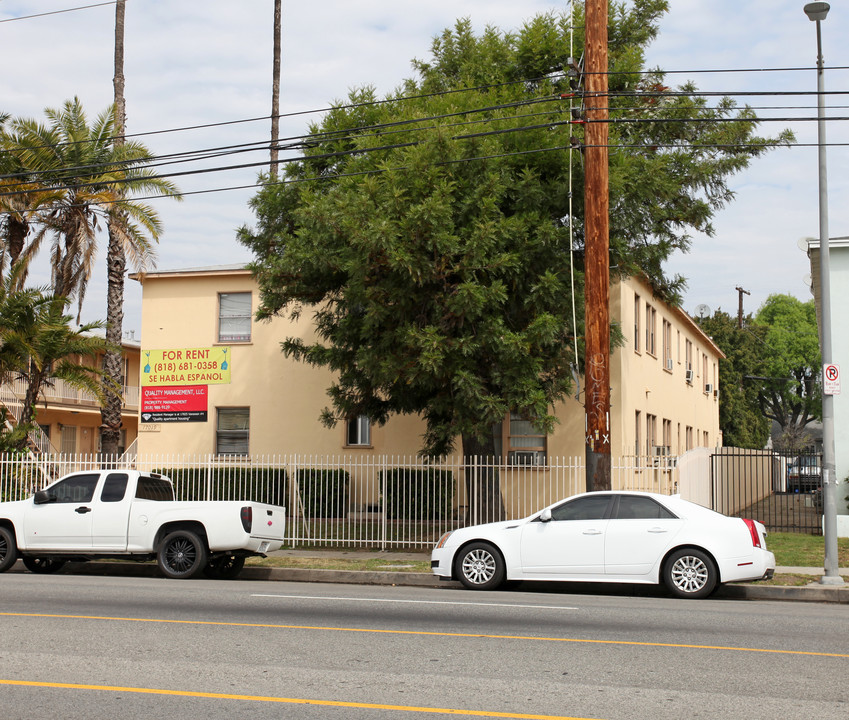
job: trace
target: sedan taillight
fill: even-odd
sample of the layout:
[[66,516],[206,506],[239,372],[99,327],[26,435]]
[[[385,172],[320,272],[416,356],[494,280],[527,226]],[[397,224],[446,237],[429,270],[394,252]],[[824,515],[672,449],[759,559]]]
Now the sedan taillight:
[[743,521],[746,525],[749,530],[751,537],[753,546],[761,549],[762,545],[758,531],[754,520],[750,519],[743,519]]
[[252,528],[252,507],[248,506],[242,506],[240,515],[242,524],[245,532],[250,533]]

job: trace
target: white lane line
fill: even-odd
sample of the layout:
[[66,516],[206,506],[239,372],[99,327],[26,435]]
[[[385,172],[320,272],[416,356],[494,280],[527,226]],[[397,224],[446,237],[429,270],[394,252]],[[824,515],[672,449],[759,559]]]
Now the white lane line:
[[580,610],[576,607],[562,606],[550,606],[515,604],[467,602],[440,601],[406,600],[382,598],[362,598],[327,596],[314,596],[267,594],[251,594],[251,597],[264,598],[274,598],[308,600],[342,601],[383,603],[443,605],[512,608],[565,610]]

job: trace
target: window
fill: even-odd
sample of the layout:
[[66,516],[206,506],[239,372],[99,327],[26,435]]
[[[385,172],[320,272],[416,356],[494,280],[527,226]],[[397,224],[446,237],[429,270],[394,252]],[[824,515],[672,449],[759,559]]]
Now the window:
[[642,439],[642,434],[641,425],[642,427],[641,412],[636,410],[635,415],[635,456],[639,457],[641,454]]
[[646,334],[646,352],[652,355],[656,355],[655,333],[656,317],[656,309],[646,303],[646,326],[645,330]]
[[138,480],[136,492],[136,499],[155,501],[170,501],[174,500],[174,496],[173,489],[170,483],[160,477],[140,476]]
[[685,342],[685,369],[691,371],[693,370],[692,359],[692,350],[693,348],[692,343],[688,338]]
[[581,497],[564,503],[552,509],[552,520],[559,521],[588,520],[604,519],[610,502],[612,495],[591,495]]
[[125,473],[110,473],[105,480],[101,496],[101,502],[120,502],[124,498],[128,481],[128,475]]
[[648,414],[646,416],[646,455],[651,456],[653,452],[653,447],[658,443],[656,442],[657,436],[657,419],[656,415]]
[[51,502],[64,503],[87,503],[91,502],[94,495],[94,491],[100,476],[97,472],[93,474],[83,474],[71,476],[53,486],[47,490]]
[[494,442],[497,455],[509,465],[521,465],[540,466],[546,464],[547,440],[546,435],[537,430],[531,421],[516,413],[512,413],[501,423],[493,426]]
[[662,340],[663,346],[663,368],[671,372],[673,368],[672,349],[671,343],[672,339],[672,327],[670,322],[664,319],[662,324],[663,328]]
[[672,424],[671,420],[663,419],[663,445],[668,449],[671,454],[672,442]]
[[250,408],[217,408],[216,453],[222,455],[247,455],[249,451]]
[[674,519],[676,516],[653,499],[647,497],[637,496],[621,495],[619,499],[618,509],[616,513],[616,519]]
[[219,293],[219,321],[218,342],[249,342],[251,338],[251,293]]
[[76,452],[76,443],[77,427],[69,425],[60,425],[60,452],[67,454],[72,454]]
[[689,450],[693,449],[693,430],[692,426],[686,426],[685,433],[685,450],[689,451]]
[[368,446],[371,444],[370,433],[370,422],[368,417],[362,415],[347,421],[346,445],[350,446]]
[[640,300],[640,295],[635,295],[634,308],[634,348],[636,352],[640,352],[640,338],[641,334],[640,319],[641,315]]

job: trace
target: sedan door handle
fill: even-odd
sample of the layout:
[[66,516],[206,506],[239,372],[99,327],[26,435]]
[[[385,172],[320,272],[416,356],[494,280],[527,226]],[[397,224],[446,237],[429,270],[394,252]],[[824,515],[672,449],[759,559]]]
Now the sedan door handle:
[[583,531],[582,535],[583,534],[586,535],[598,535],[602,534],[602,531],[594,529],[590,529]]
[[658,527],[654,527],[656,528],[651,528],[647,531],[650,533],[659,534],[667,532],[667,529]]
[[90,512],[91,512],[91,508],[84,506],[82,506],[75,509],[75,512],[80,514],[84,514]]

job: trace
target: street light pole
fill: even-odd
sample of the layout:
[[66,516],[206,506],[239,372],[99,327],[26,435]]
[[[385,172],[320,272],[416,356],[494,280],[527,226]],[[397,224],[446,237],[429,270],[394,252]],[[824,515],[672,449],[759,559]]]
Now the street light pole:
[[[831,6],[826,2],[812,2],[804,5],[804,11],[810,20],[816,23],[817,43],[817,72],[819,200],[820,259],[820,287],[821,349],[823,367],[832,363],[831,311],[828,212],[826,150],[824,75],[821,34],[821,23],[826,17]],[[823,419],[823,465],[822,472],[823,492],[824,572],[821,584],[840,585],[844,582],[838,573],[838,556],[836,522],[836,506],[837,484],[835,465],[834,422],[834,409],[833,395],[824,393],[822,397]]]

